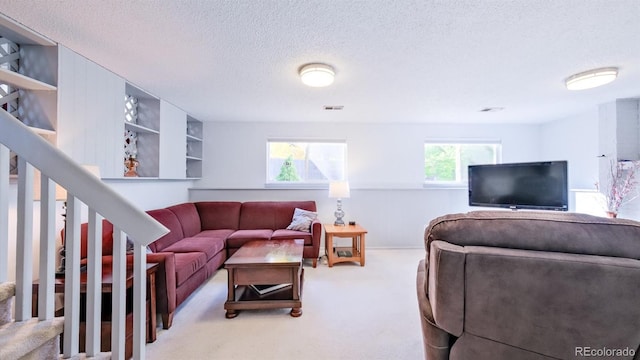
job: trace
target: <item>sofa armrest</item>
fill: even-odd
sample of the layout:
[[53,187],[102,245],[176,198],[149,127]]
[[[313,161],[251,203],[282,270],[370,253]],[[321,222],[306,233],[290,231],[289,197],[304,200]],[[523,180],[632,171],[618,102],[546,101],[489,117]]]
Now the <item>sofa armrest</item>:
[[428,359],[440,360],[449,359],[449,353],[451,341],[451,335],[437,326],[434,319],[430,302],[427,296],[427,273],[426,262],[424,259],[419,262],[416,277],[416,285],[417,297],[420,315],[420,320],[422,329],[423,337],[424,353]]
[[312,243],[314,250],[314,252],[319,251],[320,244],[322,231],[322,225],[320,221],[321,220],[316,219],[311,223],[310,227],[310,231],[312,236]]
[[161,252],[157,253],[151,253],[147,254],[147,262],[160,264],[156,277],[156,295],[157,311],[162,314],[172,314],[176,308],[176,275],[175,254],[170,252]]
[[455,336],[462,335],[464,321],[465,279],[464,275],[465,263],[465,251],[463,247],[452,244],[442,241],[435,241],[431,243],[429,257],[429,268],[426,270],[428,278],[427,283],[427,296],[430,302],[434,321],[438,327]]
[[[176,275],[175,254],[170,252],[161,252],[157,253],[148,253],[146,259],[147,263],[158,263],[159,267],[156,273],[156,300],[157,312],[169,318],[176,308]],[[105,255],[101,258],[103,266],[113,263],[113,255]],[[133,261],[133,255],[128,253],[126,261],[128,267]],[[87,259],[82,259],[81,263],[86,264]],[[166,329],[171,324],[165,324]]]

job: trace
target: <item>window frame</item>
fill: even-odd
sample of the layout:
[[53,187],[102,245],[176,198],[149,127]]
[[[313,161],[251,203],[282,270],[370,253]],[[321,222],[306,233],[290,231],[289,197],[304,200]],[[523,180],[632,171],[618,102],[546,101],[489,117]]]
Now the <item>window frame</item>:
[[[307,189],[328,188],[329,182],[336,180],[342,180],[346,181],[348,177],[347,175],[348,167],[348,148],[346,139],[323,139],[295,138],[269,138],[266,140],[265,155],[265,188],[280,188],[303,189]],[[270,179],[270,143],[283,143],[303,143],[308,144],[312,143],[333,144],[340,144],[344,145],[343,171],[343,178],[339,179],[316,180],[312,181],[305,180],[297,181],[274,181]]]
[[[425,153],[427,145],[491,145],[498,146],[494,155],[496,159],[494,164],[498,164],[502,163],[502,141],[499,139],[426,139],[423,144],[423,155],[422,172],[424,177],[424,174],[426,162],[426,157]],[[468,179],[463,181],[461,176],[460,178],[454,181],[434,180],[429,180],[423,177],[423,187],[428,188],[449,188],[462,189],[468,187]],[[460,169],[459,162],[460,154],[459,149],[456,155],[457,157],[456,171]]]

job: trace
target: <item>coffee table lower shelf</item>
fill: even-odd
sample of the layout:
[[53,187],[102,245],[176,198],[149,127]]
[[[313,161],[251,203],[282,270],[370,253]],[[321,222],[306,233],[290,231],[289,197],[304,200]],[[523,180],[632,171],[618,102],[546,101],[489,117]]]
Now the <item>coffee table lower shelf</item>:
[[264,294],[260,294],[248,285],[236,285],[235,288],[234,300],[227,300],[224,305],[227,318],[235,318],[238,310],[255,310],[264,309],[287,308],[291,308],[290,316],[294,317],[298,317],[302,315],[302,301],[301,301],[304,279],[304,269],[300,269],[300,294],[297,300],[294,297],[292,285]]

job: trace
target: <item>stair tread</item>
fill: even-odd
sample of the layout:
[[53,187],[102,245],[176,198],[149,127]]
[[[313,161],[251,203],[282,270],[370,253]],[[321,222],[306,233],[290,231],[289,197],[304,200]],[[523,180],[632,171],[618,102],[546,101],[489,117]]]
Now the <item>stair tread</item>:
[[15,290],[16,286],[14,282],[4,282],[0,283],[0,302],[6,300],[15,296]]
[[[86,359],[95,360],[110,360],[112,359],[111,352],[102,352],[95,355],[97,356],[90,357],[85,353],[80,353],[76,355],[71,357],[70,360],[88,360]],[[60,358],[62,359],[62,355]]]
[[64,321],[64,317],[57,317],[51,320],[40,321],[36,318],[24,321],[12,322],[4,325],[0,327],[0,359],[18,359],[39,347],[49,340],[57,336],[63,332]]
[[13,299],[15,295],[15,289],[16,287],[14,282],[2,282],[0,285],[0,326],[8,323],[12,321],[12,307]]

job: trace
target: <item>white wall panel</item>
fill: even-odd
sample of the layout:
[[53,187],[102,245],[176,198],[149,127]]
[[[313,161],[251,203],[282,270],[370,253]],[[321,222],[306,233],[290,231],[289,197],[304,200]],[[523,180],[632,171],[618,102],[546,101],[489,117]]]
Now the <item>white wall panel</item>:
[[144,210],[148,210],[166,207],[188,201],[188,189],[191,185],[192,181],[175,181],[153,180],[133,180],[125,179],[123,180],[106,180],[105,182],[111,186],[116,191],[121,194],[134,204]]
[[569,184],[570,189],[594,189],[595,184],[598,180],[598,157],[601,153],[598,147],[598,108],[595,107],[589,111],[567,118],[544,124],[540,147],[542,160],[568,160]]
[[100,167],[102,177],[122,177],[123,169],[124,97],[124,80],[100,66],[73,52],[60,46],[59,95],[59,114],[58,145],[63,151],[82,164],[94,164]]
[[265,188],[266,143],[269,138],[288,139],[337,139],[346,140],[348,148],[348,178],[353,188],[422,188],[423,178],[423,145],[426,139],[493,139],[502,141],[504,162],[533,161],[540,158],[540,129],[538,125],[440,125],[418,124],[335,124],[313,123],[254,123],[204,122],[204,147],[203,178],[197,183],[197,187],[232,188]]
[[266,140],[270,138],[345,139],[348,147],[348,176],[351,187],[351,197],[342,201],[346,220],[354,220],[368,229],[367,244],[372,247],[422,247],[424,228],[432,218],[449,213],[469,211],[466,188],[448,189],[423,188],[423,145],[426,139],[492,139],[502,141],[504,162],[533,161],[541,159],[541,127],[537,125],[440,125],[418,124],[335,124],[305,123],[246,123],[204,122],[205,154],[202,180],[195,183],[196,189],[190,190],[190,199],[194,201],[219,200],[243,201],[260,200],[316,200],[320,218],[324,222],[334,222],[335,199],[328,199],[328,189],[283,190],[279,189],[265,189]]
[[185,112],[177,107],[165,101],[160,101],[160,144],[159,148],[160,168],[160,178],[169,179],[184,179],[186,176],[186,125],[187,117]]

